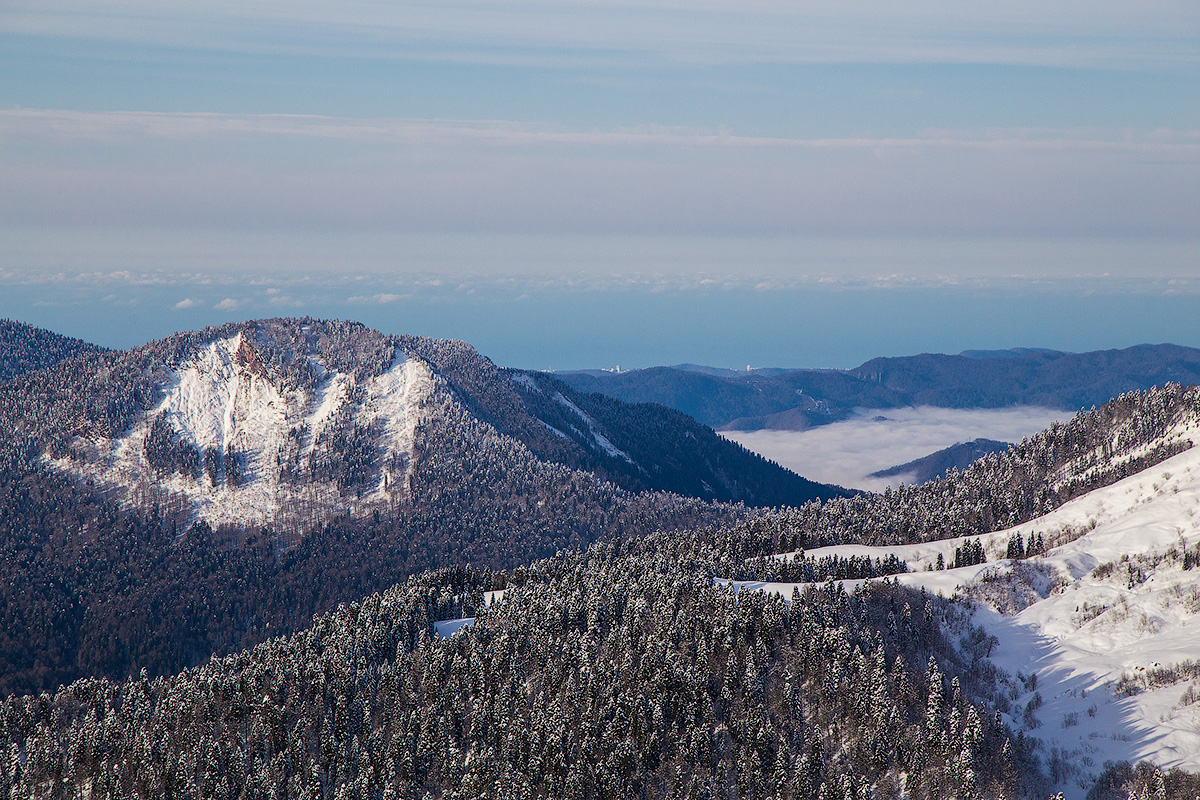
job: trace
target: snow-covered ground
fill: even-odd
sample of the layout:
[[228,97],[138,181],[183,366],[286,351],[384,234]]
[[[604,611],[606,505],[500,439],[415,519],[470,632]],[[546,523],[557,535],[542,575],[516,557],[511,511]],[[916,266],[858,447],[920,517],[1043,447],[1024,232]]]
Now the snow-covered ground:
[[[449,638],[465,628],[469,628],[475,624],[476,616],[436,621],[433,624],[436,634],[441,638]],[[493,603],[498,603],[503,599],[506,590],[490,590],[483,593],[484,610],[490,608]]]
[[[389,370],[367,382],[356,396],[353,375],[328,371],[314,361],[322,379],[312,394],[275,385],[255,362],[239,335],[209,344],[176,371],[164,387],[164,399],[119,439],[89,441],[87,450],[96,455],[83,461],[67,458],[52,461],[53,466],[93,480],[116,492],[126,504],[184,504],[195,517],[213,524],[262,524],[289,519],[311,524],[352,507],[360,513],[399,497],[405,490],[421,400],[429,393],[432,375],[426,363],[400,355]],[[335,483],[311,481],[303,471],[318,453],[322,433],[340,416],[349,414],[356,425],[375,431],[379,465],[377,484],[359,496],[344,498]],[[181,442],[223,453],[230,445],[242,456],[244,480],[239,484],[178,473],[168,476],[155,475],[145,458],[145,442],[155,418],[164,416]],[[304,477],[289,480],[284,467],[291,462]]]
[[433,624],[437,635],[441,638],[449,638],[462,629],[474,625],[476,618],[474,617],[436,621]]
[[[1193,670],[1187,662],[1200,662],[1200,566],[1184,570],[1184,551],[1200,562],[1200,447],[1195,447],[1141,473],[1085,495],[1044,516],[1011,529],[980,537],[989,559],[985,564],[950,570],[929,570],[940,552],[949,564],[961,539],[913,545],[874,548],[850,545],[809,550],[807,556],[897,555],[912,571],[895,577],[901,584],[977,600],[974,620],[999,640],[991,659],[1014,678],[1006,721],[1045,742],[1044,761],[1057,752],[1074,775],[1064,789],[1068,800],[1081,800],[1106,760],[1149,760],[1164,766],[1200,771],[1200,666]],[[1009,535],[1041,533],[1049,551],[1043,556],[1016,562],[1004,558]],[[736,582],[736,588],[774,591],[789,599],[795,584]],[[1041,706],[1026,716],[1023,709],[1038,695]],[[1194,426],[1181,432],[1196,442],[1200,433]],[[1166,668],[1182,664],[1186,667],[1173,677]],[[1036,674],[1036,683],[1016,679]]]

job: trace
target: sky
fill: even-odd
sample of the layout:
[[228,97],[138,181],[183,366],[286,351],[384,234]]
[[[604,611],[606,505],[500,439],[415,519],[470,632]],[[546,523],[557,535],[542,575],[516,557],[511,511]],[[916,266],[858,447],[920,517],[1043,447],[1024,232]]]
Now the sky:
[[1087,350],[1163,341],[1200,347],[1200,174],[1200,7],[1191,0],[965,3],[931,0],[904,3],[669,0],[484,2],[57,0],[5,0],[0,15],[0,313],[110,346],[129,346],[185,328],[250,317],[300,315],[359,319],[385,331],[462,338],[505,366],[556,368],[690,363],[849,367],[874,356],[1018,346]]

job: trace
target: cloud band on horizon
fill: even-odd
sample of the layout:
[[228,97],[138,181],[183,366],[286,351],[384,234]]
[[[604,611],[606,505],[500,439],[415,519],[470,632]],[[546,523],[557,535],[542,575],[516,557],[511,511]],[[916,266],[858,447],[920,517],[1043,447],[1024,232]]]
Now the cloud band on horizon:
[[7,225],[100,225],[432,231],[513,231],[559,233],[754,233],[1194,236],[1200,234],[1200,131],[982,129],[911,137],[801,138],[743,136],[679,128],[587,130],[512,122],[353,118],[306,115],[1,110],[0,117],[0,181],[12,188],[0,200],[0,217]]

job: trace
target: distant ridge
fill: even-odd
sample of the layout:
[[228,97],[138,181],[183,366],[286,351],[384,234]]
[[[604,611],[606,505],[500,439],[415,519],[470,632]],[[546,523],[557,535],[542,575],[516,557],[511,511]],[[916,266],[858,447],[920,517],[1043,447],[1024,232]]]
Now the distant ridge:
[[923,405],[950,408],[1000,408],[1027,404],[1069,411],[1099,405],[1120,394],[1175,382],[1186,386],[1200,382],[1200,350],[1169,344],[1145,344],[1123,349],[1073,353],[1037,348],[1015,348],[1008,350],[968,350],[956,355],[930,354],[872,359],[850,370],[774,369],[743,371],[698,368],[693,365],[658,367],[618,373],[561,373],[557,377],[581,391],[602,393],[627,402],[654,402],[678,409],[715,428],[737,430],[795,430],[845,419],[857,408],[879,409]]
[[773,367],[754,367],[749,365],[743,369],[735,369],[706,366],[688,363],[671,366],[675,369],[703,374],[726,377],[740,377],[753,374],[759,376],[772,376],[791,371],[785,368]]
[[1069,353],[1043,348],[1032,348],[1017,347],[1001,350],[965,350],[957,354],[965,357],[978,359],[999,358],[1013,358],[1032,353],[1065,355]]
[[968,442],[960,442],[926,456],[895,466],[869,474],[870,478],[887,478],[908,475],[910,483],[917,484],[946,476],[952,469],[963,470],[979,459],[989,454],[1006,452],[1012,445],[1010,443],[982,438],[978,438]]
[[69,358],[101,352],[104,348],[11,319],[0,319],[0,383],[28,372],[52,367]]

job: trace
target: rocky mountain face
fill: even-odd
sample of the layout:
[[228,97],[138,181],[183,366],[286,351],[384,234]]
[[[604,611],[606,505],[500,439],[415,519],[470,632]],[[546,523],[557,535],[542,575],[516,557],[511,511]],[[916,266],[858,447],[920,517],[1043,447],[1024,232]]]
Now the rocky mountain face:
[[69,442],[67,454],[47,460],[54,469],[77,476],[119,497],[128,508],[165,508],[212,526],[272,524],[294,528],[316,525],[338,515],[394,506],[405,499],[415,432],[424,407],[433,401],[434,375],[425,362],[395,354],[380,373],[361,375],[328,369],[316,356],[302,351],[291,358],[309,358],[310,381],[295,381],[268,366],[266,352],[252,331],[242,330],[201,345],[167,373],[159,387],[160,399],[133,419],[131,426],[115,435],[78,435]]

